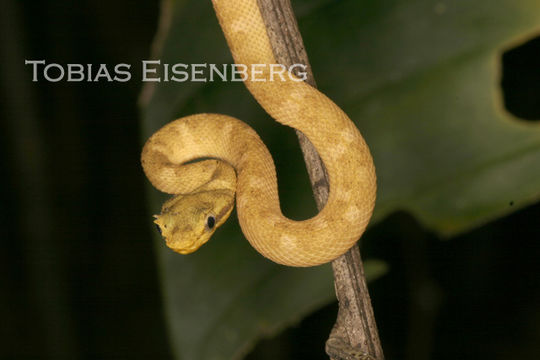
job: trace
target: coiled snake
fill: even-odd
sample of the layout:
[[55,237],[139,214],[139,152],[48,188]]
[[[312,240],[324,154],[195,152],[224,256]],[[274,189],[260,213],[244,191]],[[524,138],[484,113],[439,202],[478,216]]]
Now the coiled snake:
[[[141,159],[144,170],[151,183],[161,191],[177,195],[163,205],[162,212],[155,220],[171,249],[184,254],[195,251],[211,237],[217,227],[223,223],[232,211],[235,194],[239,221],[244,235],[255,249],[264,256],[278,263],[291,266],[313,266],[331,261],[345,252],[359,239],[366,227],[373,211],[376,194],[376,179],[374,165],[368,148],[359,131],[343,111],[322,93],[293,76],[273,77],[268,67],[259,67],[261,71],[256,79],[249,77],[244,84],[262,107],[278,122],[300,130],[313,143],[325,165],[329,178],[330,189],[327,204],[316,216],[307,220],[295,221],[285,217],[280,209],[275,168],[270,154],[256,133],[244,123],[232,117],[216,114],[199,114],[178,119],[166,125],[149,138],[143,149]],[[255,64],[276,64],[271,46],[256,0],[213,0],[214,8],[236,64],[243,64],[250,68]]]

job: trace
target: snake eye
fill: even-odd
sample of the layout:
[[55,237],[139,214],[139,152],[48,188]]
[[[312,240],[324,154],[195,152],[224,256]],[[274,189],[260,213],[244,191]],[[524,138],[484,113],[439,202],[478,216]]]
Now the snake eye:
[[215,217],[211,215],[209,216],[208,217],[206,222],[207,228],[211,230],[215,225]]
[[163,235],[162,232],[162,231],[159,225],[157,224],[155,224],[158,231],[161,236]]

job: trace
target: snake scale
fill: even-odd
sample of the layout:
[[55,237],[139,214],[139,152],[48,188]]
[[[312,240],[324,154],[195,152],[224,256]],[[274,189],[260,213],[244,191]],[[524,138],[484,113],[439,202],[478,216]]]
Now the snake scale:
[[[191,253],[204,244],[231,213],[235,198],[240,226],[246,238],[259,253],[277,263],[292,266],[314,266],[331,261],[346,252],[360,238],[368,223],[374,207],[376,195],[376,177],[373,162],[369,149],[359,131],[343,111],[322,93],[292,75],[279,78],[272,77],[267,67],[256,80],[248,77],[244,82],[250,92],[267,113],[280,123],[297,129],[306,135],[316,148],[327,170],[330,188],[328,202],[317,215],[307,220],[297,221],[286,218],[281,212],[278,194],[276,172],[271,155],[254,130],[240,120],[221,114],[201,114],[184,117],[167,124],[150,137],[143,148],[141,159],[144,171],[153,185],[161,191],[177,195],[163,205],[161,215],[157,215],[155,221],[170,248],[182,254]],[[257,0],[213,0],[214,8],[236,64],[276,64]]]

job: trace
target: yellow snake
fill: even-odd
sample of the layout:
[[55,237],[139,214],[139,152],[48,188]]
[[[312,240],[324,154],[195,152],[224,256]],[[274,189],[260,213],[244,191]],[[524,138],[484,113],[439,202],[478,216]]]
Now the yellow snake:
[[[264,256],[278,263],[291,266],[312,266],[332,261],[353,246],[365,230],[373,211],[376,194],[376,179],[373,161],[366,143],[353,123],[342,110],[322,93],[297,78],[287,76],[270,78],[269,67],[257,67],[264,72],[244,81],[247,88],[263,108],[279,123],[298,129],[308,137],[318,151],[328,172],[330,189],[327,204],[316,216],[307,220],[296,221],[286,218],[280,210],[275,169],[272,157],[256,133],[244,123],[232,117],[216,114],[199,114],[178,119],[166,125],[150,137],[143,148],[141,160],[144,170],[151,183],[161,191],[177,195],[163,205],[162,214],[154,217],[169,247],[182,254],[192,253],[209,239],[217,227],[222,224],[232,211],[235,193],[239,221],[244,235],[255,249]],[[213,0],[214,8],[236,64],[245,64],[249,69],[254,64],[276,64],[257,0]]]

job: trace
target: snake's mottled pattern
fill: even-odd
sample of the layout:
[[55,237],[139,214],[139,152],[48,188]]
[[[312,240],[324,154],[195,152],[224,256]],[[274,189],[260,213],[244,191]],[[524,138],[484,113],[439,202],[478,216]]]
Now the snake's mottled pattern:
[[[295,221],[284,217],[280,209],[274,164],[270,154],[256,133],[241,121],[224,115],[202,114],[187,117],[171,122],[153,135],[146,143],[142,155],[142,163],[147,176],[155,187],[163,191],[181,195],[165,204],[156,221],[171,248],[182,253],[192,252],[204,243],[229,214],[232,208],[235,185],[233,167],[236,173],[236,201],[239,221],[243,232],[254,248],[264,256],[278,263],[293,266],[313,266],[331,261],[345,252],[359,239],[366,227],[373,211],[376,194],[376,179],[374,165],[368,148],[359,131],[343,111],[322,93],[307,84],[288,77],[270,79],[269,68],[258,67],[264,71],[257,76],[258,81],[248,78],[244,84],[262,107],[279,123],[298,129],[308,137],[318,151],[328,172],[330,188],[328,202],[319,214],[309,220]],[[250,67],[254,64],[275,64],[270,42],[256,0],[213,0],[214,8],[236,63]],[[222,165],[212,159],[182,167],[184,163],[199,158],[214,158],[226,163]]]

